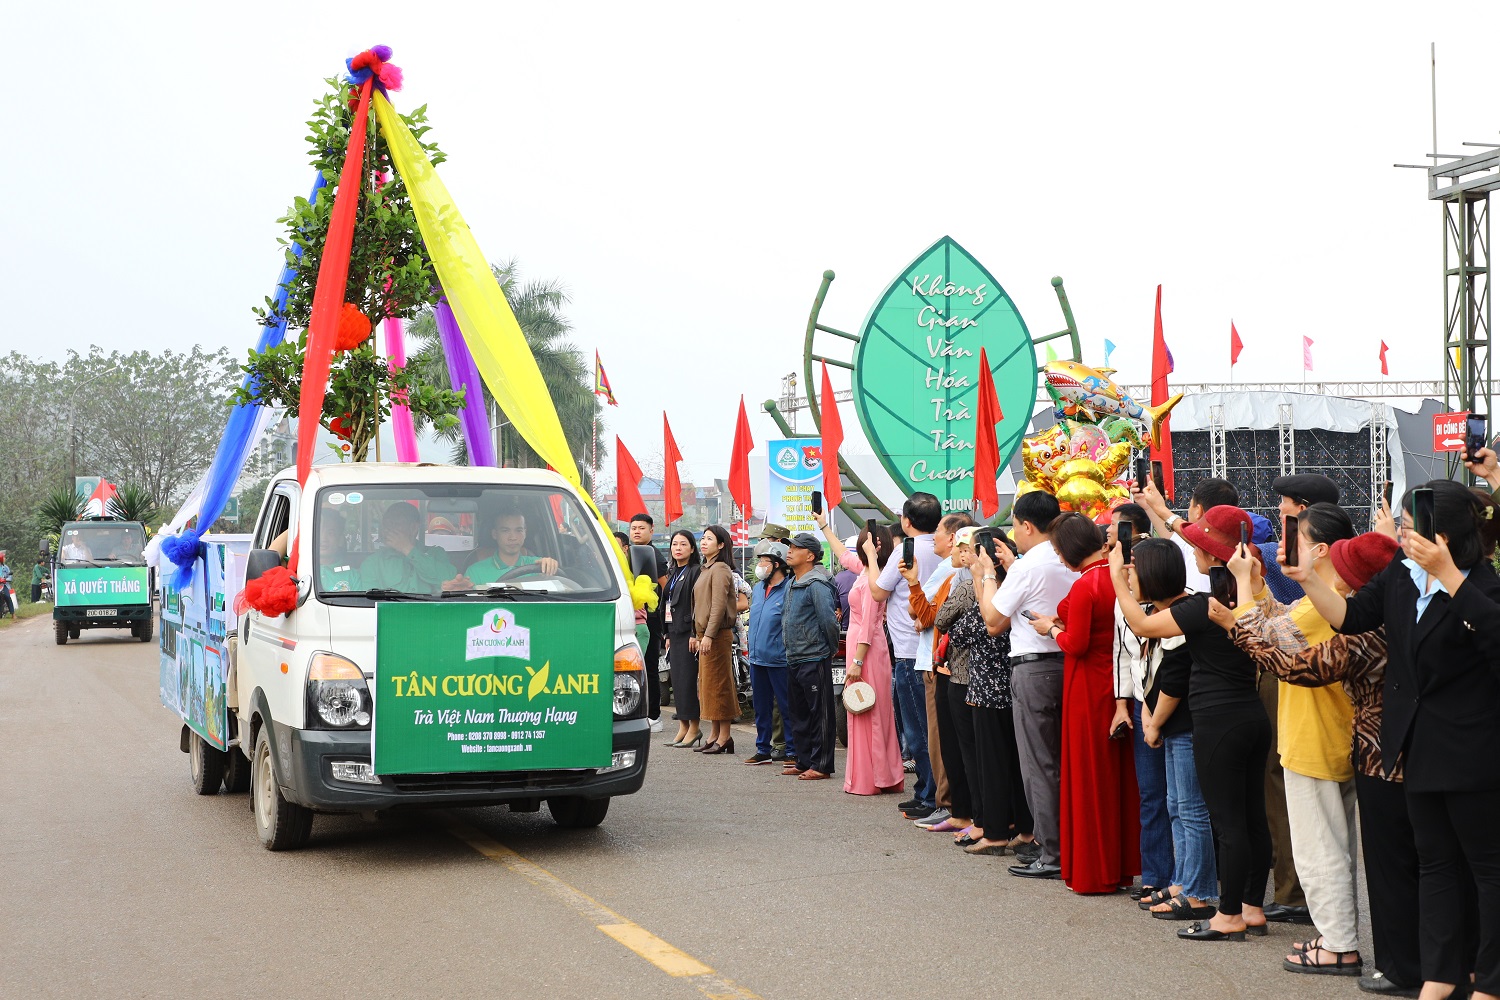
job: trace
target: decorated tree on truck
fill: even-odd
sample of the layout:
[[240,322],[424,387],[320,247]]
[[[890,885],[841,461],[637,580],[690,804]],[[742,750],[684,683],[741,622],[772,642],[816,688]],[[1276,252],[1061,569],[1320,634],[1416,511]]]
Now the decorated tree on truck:
[[[368,136],[358,174],[358,193],[343,300],[338,315],[327,387],[317,421],[341,441],[334,449],[343,457],[365,462],[381,425],[391,417],[393,404],[441,431],[457,424],[465,393],[423,381],[418,369],[381,358],[375,349],[374,324],[384,322],[389,342],[401,338],[400,323],[429,310],[440,298],[438,279],[423,244],[405,183],[390,168],[389,150],[379,131],[370,127],[368,108],[364,125]],[[336,195],[359,102],[359,88],[331,78],[308,124],[307,138],[318,179],[311,198],[298,197],[279,222],[286,227],[284,244],[288,278],[256,313],[264,326],[299,331],[298,338],[249,352],[245,381],[232,398],[233,403],[262,402],[284,407],[289,416],[300,417],[309,326]],[[421,142],[427,129],[425,107],[401,117],[430,163],[436,165],[445,158],[435,143]]]

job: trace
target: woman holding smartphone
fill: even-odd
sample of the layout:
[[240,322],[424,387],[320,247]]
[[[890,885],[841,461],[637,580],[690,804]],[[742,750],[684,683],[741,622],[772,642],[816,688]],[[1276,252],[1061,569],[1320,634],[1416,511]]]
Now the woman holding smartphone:
[[[1500,822],[1500,725],[1500,580],[1490,562],[1500,535],[1500,512],[1493,502],[1452,481],[1436,480],[1408,493],[1403,502],[1402,546],[1406,558],[1394,560],[1358,592],[1347,597],[1302,566],[1290,569],[1324,618],[1342,634],[1363,634],[1385,626],[1389,659],[1385,676],[1381,743],[1389,772],[1397,748],[1405,747],[1405,792],[1421,865],[1419,900],[1423,997],[1435,1000],[1448,996],[1465,977],[1465,883],[1471,879],[1478,891],[1480,937],[1472,996],[1482,998],[1500,997],[1500,838],[1494,834]],[[1417,511],[1431,515],[1431,524],[1413,524]]]
[[1042,616],[1030,621],[1037,634],[1051,636],[1064,654],[1060,818],[1060,862],[1064,882],[1077,894],[1103,894],[1132,885],[1140,870],[1139,795],[1136,783],[1128,714],[1115,703],[1113,674],[1114,596],[1101,530],[1093,521],[1079,513],[1063,513],[1050,524],[1047,534],[1065,566],[1080,575],[1058,607],[1057,617]]
[[[1127,568],[1116,545],[1110,556],[1113,584],[1119,605],[1133,633],[1145,639],[1164,639],[1183,635],[1192,658],[1188,702],[1193,718],[1194,754],[1199,783],[1213,823],[1221,887],[1218,913],[1178,931],[1179,938],[1197,941],[1245,940],[1246,934],[1267,934],[1263,903],[1272,850],[1265,804],[1265,767],[1270,748],[1270,723],[1256,688],[1258,672],[1254,664],[1209,617],[1209,594],[1192,594],[1148,616],[1131,590]],[[1193,547],[1199,573],[1227,564],[1252,526],[1248,513],[1236,507],[1219,505],[1179,531]],[[1264,582],[1255,578],[1251,587],[1258,592]]]

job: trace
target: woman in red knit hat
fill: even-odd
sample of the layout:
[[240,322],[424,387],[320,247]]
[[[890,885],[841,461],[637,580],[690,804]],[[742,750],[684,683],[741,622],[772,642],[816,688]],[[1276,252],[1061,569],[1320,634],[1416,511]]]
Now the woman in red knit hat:
[[[1256,689],[1257,670],[1253,662],[1209,617],[1209,594],[1194,594],[1173,603],[1169,609],[1147,616],[1131,591],[1127,570],[1117,545],[1111,552],[1112,576],[1118,603],[1133,633],[1147,639],[1184,636],[1192,658],[1188,700],[1193,719],[1194,753],[1201,789],[1213,823],[1221,883],[1218,911],[1210,920],[1200,921],[1178,931],[1180,939],[1200,941],[1244,940],[1247,933],[1265,935],[1264,892],[1271,864],[1271,841],[1265,806],[1264,772],[1270,747],[1270,723]],[[1182,527],[1180,535],[1193,545],[1199,572],[1227,564],[1253,527],[1246,511],[1223,504],[1208,510],[1200,520]],[[1256,561],[1251,586],[1257,593],[1263,585],[1258,569],[1259,551],[1252,546],[1246,552]]]

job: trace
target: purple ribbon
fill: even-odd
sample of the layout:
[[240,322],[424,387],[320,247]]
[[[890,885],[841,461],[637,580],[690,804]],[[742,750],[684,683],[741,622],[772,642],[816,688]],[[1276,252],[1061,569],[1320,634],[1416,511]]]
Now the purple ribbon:
[[483,399],[482,384],[474,361],[446,298],[441,298],[435,310],[436,323],[448,370],[452,389],[465,389],[465,401],[459,415],[470,466],[484,466],[495,467],[497,463]]

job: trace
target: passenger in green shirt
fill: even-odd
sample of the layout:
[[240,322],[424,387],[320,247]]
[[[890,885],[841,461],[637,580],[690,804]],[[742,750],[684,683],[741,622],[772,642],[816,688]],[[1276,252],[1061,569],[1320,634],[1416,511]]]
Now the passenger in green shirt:
[[416,544],[420,528],[420,515],[415,507],[405,502],[395,502],[386,509],[380,525],[381,548],[366,558],[359,570],[359,590],[391,589],[414,594],[432,594],[440,590],[465,590],[472,586],[467,578],[458,574],[445,551],[437,547]]
[[538,557],[525,554],[526,532],[526,519],[519,510],[510,508],[500,511],[490,534],[497,547],[496,554],[469,567],[468,576],[474,586],[479,587],[492,583],[521,566],[537,565],[541,575],[554,575],[558,569],[558,561],[549,557]]
[[344,549],[344,520],[338,512],[324,508],[322,513],[319,530],[319,547],[318,570],[320,589],[325,592],[353,591],[360,588],[358,578],[348,554]]
[[46,578],[46,575],[41,560],[37,560],[34,566],[31,579],[31,599],[32,603],[39,603],[41,599],[42,586]]

